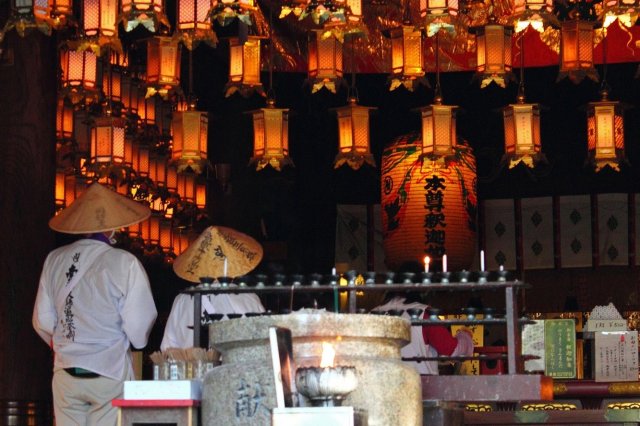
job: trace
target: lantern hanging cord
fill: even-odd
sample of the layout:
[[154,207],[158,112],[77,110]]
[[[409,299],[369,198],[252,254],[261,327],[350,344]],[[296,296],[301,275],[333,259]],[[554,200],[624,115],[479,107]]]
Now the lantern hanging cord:
[[193,96],[193,49],[188,49],[188,60],[189,60],[188,64],[189,68],[188,77],[188,97],[191,99]]
[[356,36],[352,34],[351,39],[350,66],[351,70],[351,84],[349,90],[348,97],[348,101],[353,100],[357,103],[359,101],[358,97],[358,93],[356,85],[356,81],[355,58],[355,42]]
[[518,92],[517,99],[519,103],[524,103],[525,99],[525,93],[524,72],[524,68],[525,64],[524,57],[525,53],[524,46],[524,36],[526,29],[521,32],[520,36],[516,42],[519,43],[520,57],[520,79],[518,87]]
[[439,104],[442,102],[442,95],[440,81],[440,71],[439,38],[439,34],[440,30],[436,31],[435,40],[436,38],[434,55],[435,55],[436,78],[436,82],[434,92],[434,103]]
[[273,13],[270,7],[269,14],[269,57],[268,61],[269,79],[269,86],[267,92],[267,99],[271,101],[275,102],[275,91],[273,87],[273,71],[274,51],[273,46],[274,42],[273,33]]
[[603,38],[602,42],[603,48],[602,50],[603,54],[603,75],[600,90],[601,94],[604,98],[608,96],[608,92],[607,73],[608,66],[607,65],[607,29],[603,27]]

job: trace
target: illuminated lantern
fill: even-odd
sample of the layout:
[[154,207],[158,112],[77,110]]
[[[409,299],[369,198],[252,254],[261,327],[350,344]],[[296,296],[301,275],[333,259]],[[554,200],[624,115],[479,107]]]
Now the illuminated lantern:
[[493,82],[504,88],[508,82],[514,78],[511,72],[512,68],[512,60],[511,37],[513,32],[512,28],[492,23],[475,29],[476,35],[477,67],[477,72],[476,77],[481,80],[481,89]]
[[166,97],[172,89],[178,86],[180,82],[180,68],[181,48],[179,43],[171,37],[163,36],[155,36],[147,41],[147,65],[146,80],[148,87],[148,96],[157,92],[162,96]]
[[260,37],[254,36],[248,36],[248,39],[244,43],[238,38],[230,38],[229,43],[230,60],[229,67],[229,80],[225,88],[225,96],[227,97],[237,92],[246,97],[250,96],[255,90],[262,94],[262,84],[260,80],[261,48]]
[[423,32],[412,25],[402,25],[402,26],[390,29],[388,33],[391,43],[391,79],[390,91],[394,90],[402,85],[409,91],[413,91],[416,85],[421,84],[429,86],[424,76],[425,74],[423,62],[424,58],[423,53]]
[[384,250],[386,265],[393,270],[400,270],[409,262],[419,265],[423,264],[425,255],[436,261],[447,253],[449,270],[470,269],[476,250],[476,221],[477,199],[475,158],[467,145],[456,146],[451,160],[444,167],[426,168],[421,166],[421,143],[419,135],[411,134],[397,139],[383,150],[381,170],[381,200]]
[[157,96],[151,96],[145,98],[144,92],[138,92],[138,115],[141,122],[146,125],[155,125],[156,121],[156,117],[158,106],[161,102],[161,98]]
[[55,177],[55,206],[56,212],[66,207],[65,198],[65,190],[66,170],[60,168],[56,170]]
[[140,237],[144,240],[146,244],[151,246],[158,245],[160,240],[160,226],[161,216],[153,214],[146,220],[141,222],[140,231]]
[[56,139],[59,141],[69,140],[73,137],[74,121],[74,114],[73,107],[67,103],[62,97],[58,101],[56,113]]
[[177,178],[177,191],[183,201],[196,204],[195,203],[196,186],[195,179],[195,175],[192,173],[178,173]]
[[355,97],[350,97],[348,105],[340,108],[336,108],[338,122],[339,142],[338,153],[334,161],[334,169],[346,164],[356,171],[365,162],[375,168],[375,161],[370,150],[369,125],[369,112],[378,108],[367,107],[358,105]]
[[533,167],[540,161],[544,161],[544,155],[541,151],[540,122],[540,109],[538,104],[528,104],[524,102],[524,96],[518,98],[518,103],[507,106],[503,111],[505,139],[505,156],[509,161],[509,168],[514,168],[517,164],[522,163],[529,167]]
[[427,36],[432,37],[441,29],[443,29],[449,32],[453,32],[455,27],[455,21],[459,12],[459,0],[420,0],[419,6],[420,10],[420,16],[426,18],[425,25]]
[[588,151],[589,159],[598,171],[607,166],[611,167],[614,171],[619,171],[619,164],[623,161],[625,156],[624,148],[624,128],[623,109],[619,102],[608,100],[608,93],[603,89],[601,101],[589,103],[587,115],[588,147]]
[[198,209],[202,210],[206,208],[207,196],[207,187],[205,183],[197,182],[196,185],[195,203]]
[[122,99],[122,83],[121,79],[122,75],[119,67],[113,67],[112,65],[110,70],[108,66],[102,66],[102,90],[105,96],[113,102],[116,103],[121,103]]
[[60,55],[62,73],[61,78],[61,95],[69,98],[72,103],[76,104],[84,100],[91,101],[96,96],[97,83],[97,58],[95,54],[90,51],[84,51],[80,52],[66,49],[62,49]]
[[513,16],[516,17],[515,32],[518,33],[524,30],[529,26],[538,32],[543,32],[546,23],[552,23],[556,26],[558,26],[557,20],[553,14],[553,0],[514,0]]
[[192,50],[198,41],[204,41],[213,47],[217,44],[217,37],[212,28],[212,23],[208,16],[209,11],[211,7],[211,0],[177,0],[176,34],[188,49]]
[[422,125],[422,145],[421,154],[423,158],[427,158],[432,160],[443,159],[454,154],[457,142],[456,116],[455,113],[457,106],[442,105],[440,97],[436,96],[434,104],[420,108]]
[[145,177],[149,175],[150,163],[150,159],[149,146],[142,144],[136,144],[137,149],[133,149],[138,154],[134,156],[134,160],[133,167],[137,174],[141,176]]
[[188,231],[182,228],[173,228],[173,247],[175,254],[179,255],[186,250],[190,243],[189,235]]
[[124,72],[121,77],[121,101],[126,112],[130,114],[138,114],[138,108],[139,96],[140,88],[138,84],[138,81],[131,76],[126,72]]
[[173,145],[171,157],[171,164],[177,166],[178,172],[180,172],[190,169],[196,173],[201,173],[206,165],[207,161],[208,127],[208,113],[195,110],[195,101],[191,101],[186,111],[176,111],[173,115],[171,126],[173,137]]
[[598,81],[599,77],[594,65],[593,53],[594,47],[593,48],[594,25],[592,22],[576,19],[562,22],[561,27],[560,68],[558,80],[567,77],[574,83],[580,83],[586,76],[594,81]]
[[166,186],[167,173],[166,164],[166,158],[159,156],[151,156],[150,161],[149,178],[158,186]]
[[76,144],[75,147],[75,152],[78,163],[74,166],[79,170],[83,170],[85,166],[85,162],[89,159],[91,148],[91,139],[93,119],[87,110],[81,109],[74,111],[73,128],[73,136]]
[[333,33],[329,31],[319,30],[313,30],[309,32],[308,49],[308,78],[312,86],[312,93],[316,92],[324,87],[333,93],[336,93],[337,85],[342,82],[343,70],[343,56],[342,45]]
[[65,205],[68,206],[76,200],[84,191],[88,187],[89,183],[88,179],[86,177],[74,174],[67,174],[65,178],[64,197],[65,201]]
[[176,168],[172,166],[168,166],[166,170],[167,170],[166,181],[166,187],[169,192],[171,192],[176,193],[178,189],[178,175],[177,170]]
[[121,0],[122,19],[124,23],[124,29],[128,32],[134,29],[141,24],[150,32],[156,32],[158,28],[158,23],[162,23],[169,27],[169,23],[164,15],[163,0]]
[[161,218],[159,226],[159,245],[165,253],[170,253],[173,249],[172,223],[170,220],[162,219]]
[[262,170],[269,164],[276,170],[280,171],[283,166],[294,165],[289,155],[288,138],[288,127],[289,109],[275,107],[275,100],[267,99],[267,107],[251,112],[253,119],[254,143],[253,156],[250,162],[256,164],[256,170]]
[[125,153],[125,122],[122,118],[113,117],[108,114],[105,116],[96,118],[95,123],[92,129],[91,140],[90,163],[102,170],[108,169],[116,165],[123,165]]
[[605,0],[603,3],[603,9],[602,13],[603,25],[606,28],[617,19],[623,26],[630,28],[634,26],[638,17],[638,0]]
[[103,46],[112,44],[119,45],[117,24],[118,22],[118,0],[85,0],[81,2],[82,6],[81,30],[83,35],[84,42],[88,42],[89,46],[99,55],[100,49]]

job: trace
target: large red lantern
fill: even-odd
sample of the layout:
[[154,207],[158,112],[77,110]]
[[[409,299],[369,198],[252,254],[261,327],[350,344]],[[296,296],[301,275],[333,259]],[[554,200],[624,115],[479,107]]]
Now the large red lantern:
[[381,179],[381,203],[383,214],[383,241],[387,266],[392,269],[400,269],[407,263],[422,264],[426,255],[436,260],[447,254],[449,270],[469,269],[475,252],[477,199],[476,180],[476,161],[469,147],[462,144],[455,145],[453,156],[443,166],[436,162],[435,167],[423,167],[421,156],[421,139],[419,134],[412,134],[399,138],[387,147],[382,154]]

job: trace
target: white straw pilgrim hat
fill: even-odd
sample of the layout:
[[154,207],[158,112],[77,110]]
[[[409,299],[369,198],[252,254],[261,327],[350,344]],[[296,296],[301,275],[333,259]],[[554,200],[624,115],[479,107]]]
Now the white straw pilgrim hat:
[[[198,238],[181,254],[173,261],[173,269],[178,276],[190,282],[200,282],[200,277],[210,277],[215,278],[224,276],[235,277],[247,274],[257,266],[263,257],[263,248],[258,242],[249,236],[231,228],[216,226],[210,226],[202,232]],[[225,272],[225,258],[227,264]]]
[[151,213],[150,209],[146,206],[122,195],[117,193],[98,183],[94,183],[90,186],[72,203],[49,221],[49,227],[56,231],[71,234],[87,234],[108,231],[132,225],[147,219]]

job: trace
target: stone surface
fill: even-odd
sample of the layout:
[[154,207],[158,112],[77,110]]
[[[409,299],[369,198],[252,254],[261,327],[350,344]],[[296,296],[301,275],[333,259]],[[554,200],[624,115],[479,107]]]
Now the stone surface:
[[[307,310],[293,314],[244,318],[214,323],[209,330],[209,336],[212,346],[222,353],[222,365],[213,369],[205,378],[203,390],[202,412],[204,424],[246,425],[270,425],[270,409],[276,405],[273,376],[268,339],[269,326],[287,327],[292,331],[295,368],[305,366],[319,366],[322,352],[322,342],[331,343],[336,351],[335,365],[352,366],[356,367],[359,386],[344,400],[343,405],[366,411],[369,426],[422,426],[422,405],[420,377],[413,368],[402,363],[399,350],[410,340],[410,327],[407,321],[399,317],[359,314],[337,314],[320,311]],[[300,396],[300,405],[309,404]]]

